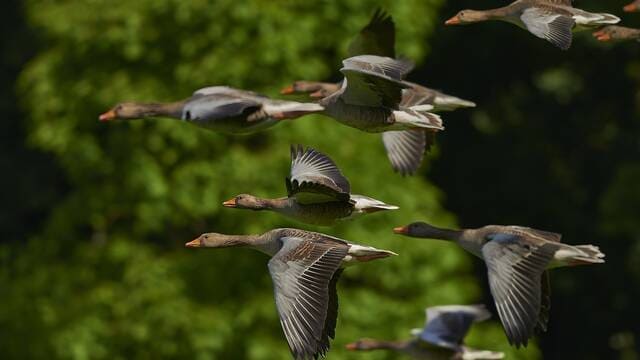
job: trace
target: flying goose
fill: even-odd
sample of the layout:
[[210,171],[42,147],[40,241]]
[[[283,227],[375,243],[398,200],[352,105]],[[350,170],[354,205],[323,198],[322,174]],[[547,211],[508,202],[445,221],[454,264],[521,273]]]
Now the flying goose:
[[334,162],[327,156],[311,148],[304,150],[302,146],[291,146],[291,166],[290,175],[286,179],[287,197],[272,199],[265,199],[246,194],[238,195],[222,204],[226,207],[256,210],[270,210],[306,223],[318,225],[331,225],[339,220],[350,219],[365,214],[386,210],[394,210],[399,208],[362,195],[351,194],[349,181],[345,178]]
[[446,25],[453,25],[468,24],[491,20],[499,20],[509,22],[527,30],[534,35],[550,42],[561,49],[566,50],[570,48],[572,41],[572,30],[580,30],[618,23],[620,19],[614,15],[603,13],[592,13],[572,7],[572,0],[517,0],[509,5],[501,8],[486,10],[464,10],[445,22]]
[[518,347],[526,345],[536,330],[546,331],[550,305],[549,282],[546,270],[557,267],[604,263],[604,254],[594,245],[578,245],[574,246],[561,243],[561,234],[543,231],[525,227],[490,225],[475,229],[454,230],[438,228],[423,222],[416,222],[407,226],[394,228],[395,233],[413,237],[454,241],[466,250],[485,261],[487,267],[490,290],[493,297],[509,343]]
[[492,316],[483,305],[447,305],[426,308],[426,323],[423,329],[415,329],[411,332],[415,339],[400,341],[383,341],[365,338],[346,345],[346,349],[356,351],[389,350],[406,354],[415,359],[462,359],[466,360],[495,359],[502,359],[505,355],[501,352],[495,352],[483,350],[477,350],[464,346],[463,341],[473,323],[487,320]]
[[337,281],[345,266],[397,255],[393,252],[355,244],[323,234],[290,228],[273,229],[261,235],[226,235],[215,233],[205,233],[185,245],[186,247],[203,248],[249,247],[271,256],[268,267],[273,283],[275,300],[282,328],[292,354],[295,360],[310,360],[325,356],[330,346],[330,339],[334,339],[338,308],[338,299],[336,289]]
[[401,80],[413,66],[409,61],[371,55],[362,55],[345,59],[341,71],[345,76],[340,90],[320,100],[319,104],[324,108],[322,114],[332,117],[342,124],[368,132],[377,133],[382,132],[385,146],[389,158],[394,169],[404,175],[414,173],[418,168],[428,141],[436,132],[444,129],[440,116],[430,112],[434,107],[430,105],[402,106],[402,90],[410,87]]
[[[428,151],[434,141],[434,131],[402,131],[400,132],[383,133],[382,139],[393,169],[405,175],[415,173],[422,161],[424,153]],[[384,57],[395,58],[395,25],[391,16],[378,8],[370,21],[350,43],[347,56],[352,57],[362,55],[375,55]],[[433,111],[449,111],[464,107],[476,107],[475,103],[407,81],[402,81],[406,88],[402,89],[400,107],[405,108],[427,105],[433,106]],[[280,93],[287,94],[301,94],[308,93],[312,99],[321,99],[333,94],[341,89],[343,83],[332,83],[308,81],[296,81],[291,85],[284,88]]]
[[640,29],[629,28],[620,26],[610,25],[603,28],[593,33],[593,36],[597,38],[597,40],[604,42],[612,41],[631,40],[635,40],[640,41]]
[[216,131],[235,134],[244,134],[262,130],[276,124],[278,120],[296,118],[303,115],[324,110],[319,104],[279,100],[272,99],[250,91],[236,89],[224,86],[214,86],[199,89],[189,98],[180,101],[169,103],[150,103],[128,102],[121,103],[98,117],[100,121],[139,119],[150,117],[166,117],[180,119],[200,127]]

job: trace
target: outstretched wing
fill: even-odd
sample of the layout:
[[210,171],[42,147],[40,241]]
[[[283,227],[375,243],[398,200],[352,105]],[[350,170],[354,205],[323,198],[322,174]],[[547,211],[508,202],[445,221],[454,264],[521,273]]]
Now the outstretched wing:
[[460,305],[447,305],[427,308],[426,313],[427,319],[425,327],[419,336],[421,340],[434,345],[451,349],[455,351],[460,350],[465,336],[474,322],[482,321],[488,319],[491,315],[483,305],[472,305],[468,306]]
[[541,312],[541,275],[551,261],[558,247],[555,243],[545,242],[535,245],[529,242],[523,241],[523,237],[511,234],[498,233],[488,236],[488,242],[482,247],[482,254],[487,266],[490,289],[506,334],[509,342],[517,347],[526,346],[529,339],[533,334]]
[[362,55],[343,60],[343,67],[340,71],[345,75],[344,92],[341,97],[348,103],[354,105],[377,107],[383,106],[391,108],[397,108],[402,100],[402,89],[410,87],[401,81],[412,68],[414,64],[405,60],[397,60],[392,58],[369,55]]
[[206,95],[194,97],[185,104],[182,111],[182,119],[187,121],[202,122],[209,122],[217,120],[232,118],[242,116],[248,116],[262,109],[262,104],[254,100],[226,95],[220,94],[215,95]]
[[414,174],[421,164],[425,152],[429,149],[433,142],[434,137],[432,132],[428,132],[423,130],[404,130],[402,131],[388,131],[383,133],[382,137],[388,158],[394,170],[404,175],[409,175]]
[[548,9],[540,7],[530,7],[522,12],[521,19],[528,31],[540,38],[545,39],[563,50],[568,50],[572,42],[572,30],[576,21],[572,18],[570,13],[564,14],[560,14],[556,11],[549,11]]
[[291,146],[291,170],[290,175],[286,180],[286,184],[289,197],[295,196],[298,201],[302,203],[312,203],[332,201],[348,201],[350,197],[350,185],[348,181],[342,174],[334,162],[327,156],[311,148],[304,150],[302,146]]
[[268,266],[274,285],[275,300],[283,330],[291,351],[295,359],[315,359],[320,356],[324,356],[328,350],[330,338],[334,338],[337,313],[337,298],[335,287],[340,265],[347,253],[349,247],[340,244],[318,243],[295,237],[286,237],[282,239],[284,244],[282,248],[269,262]]
[[395,58],[395,25],[391,16],[378,7],[374,13],[370,21],[349,44],[348,53],[349,57],[360,55],[375,55]]

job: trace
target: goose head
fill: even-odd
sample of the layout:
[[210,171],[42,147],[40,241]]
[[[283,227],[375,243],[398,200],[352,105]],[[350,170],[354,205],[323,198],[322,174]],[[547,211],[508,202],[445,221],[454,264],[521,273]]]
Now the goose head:
[[411,237],[426,238],[439,238],[435,235],[439,235],[441,233],[441,229],[438,228],[424,222],[415,222],[405,226],[395,227],[393,230],[394,233],[403,235]]
[[618,40],[624,40],[629,38],[633,38],[638,36],[638,30],[632,29],[616,26],[607,26],[593,33],[593,35],[598,41],[605,42],[613,41]]
[[380,341],[372,339],[367,338],[363,338],[349,344],[345,345],[345,349],[353,351],[363,351],[374,350],[382,348]]
[[461,25],[468,24],[485,21],[490,19],[489,15],[486,11],[472,10],[462,10],[454,16],[445,22],[445,25]]
[[118,104],[106,112],[100,115],[99,118],[100,121],[109,121],[118,119],[122,120],[129,119],[138,119],[143,117],[149,115],[150,111],[149,107],[145,104],[143,104],[132,102],[124,102]]
[[185,247],[197,248],[200,247],[219,248],[241,246],[246,245],[238,236],[234,236],[221,234],[217,233],[204,233],[197,238],[185,244]]
[[265,200],[249,194],[240,194],[228,200],[223,202],[223,207],[243,209],[260,210],[267,208],[267,205]]

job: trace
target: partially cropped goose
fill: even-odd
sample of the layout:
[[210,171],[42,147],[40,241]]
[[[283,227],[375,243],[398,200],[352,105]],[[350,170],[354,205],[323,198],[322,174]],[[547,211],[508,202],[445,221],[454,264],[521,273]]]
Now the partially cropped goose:
[[101,121],[137,119],[152,117],[166,117],[180,119],[200,127],[222,132],[238,134],[249,133],[261,130],[276,124],[278,120],[296,118],[303,115],[324,110],[319,104],[309,103],[304,103],[271,99],[253,92],[222,86],[214,86],[199,89],[189,98],[180,101],[169,103],[149,103],[127,102],[121,103],[98,117]]
[[275,199],[265,199],[246,194],[238,195],[222,204],[226,207],[256,210],[270,210],[293,218],[306,223],[318,225],[332,225],[337,221],[356,217],[365,214],[381,211],[398,209],[398,207],[361,195],[351,194],[349,181],[345,178],[334,162],[327,156],[311,148],[305,150],[300,146],[291,148],[291,165],[290,176],[286,178],[286,186],[289,196]]
[[624,6],[623,10],[626,12],[636,12],[640,11],[640,0],[636,0],[631,3],[625,6]]
[[[391,16],[378,8],[374,13],[370,21],[354,38],[349,45],[347,53],[349,57],[361,55],[373,55],[396,58],[395,45],[395,24]],[[475,107],[475,103],[429,88],[410,82],[406,82],[409,88],[403,90],[402,105],[416,95],[422,97],[422,104],[429,104],[434,106],[434,111],[450,111],[458,108]],[[340,89],[342,83],[333,83],[310,81],[297,81],[281,90],[281,94],[309,94],[310,98],[320,99],[332,94]],[[416,105],[415,98],[411,103]]]
[[263,252],[271,257],[268,267],[273,283],[276,306],[280,317],[280,322],[294,359],[299,360],[310,360],[325,356],[330,346],[330,339],[334,339],[338,308],[336,284],[344,266],[387,257],[396,254],[392,252],[354,244],[341,239],[318,233],[289,228],[270,230],[262,235],[226,235],[215,233],[207,233],[186,244],[186,247],[203,248],[248,247]]
[[564,50],[570,49],[572,41],[572,30],[582,30],[617,23],[621,20],[614,15],[603,13],[592,13],[572,7],[572,0],[517,0],[511,4],[501,8],[486,10],[461,10],[457,15],[446,21],[447,25],[467,24],[491,20],[499,20],[509,22],[527,30],[537,37],[544,39]]
[[347,349],[355,351],[388,350],[406,354],[415,359],[433,360],[438,359],[476,360],[485,359],[500,359],[504,358],[504,353],[484,350],[476,350],[465,346],[463,341],[473,323],[487,320],[492,316],[483,305],[447,305],[426,308],[426,323],[423,329],[414,329],[411,333],[416,337],[412,340],[396,341],[383,341],[365,338],[346,345]]
[[629,28],[620,26],[611,25],[603,28],[593,33],[593,35],[598,40],[603,42],[614,41],[633,40],[640,41],[640,29]]
[[604,263],[604,254],[594,245],[567,245],[562,243],[560,234],[524,227],[491,225],[476,229],[456,230],[443,229],[421,222],[416,222],[407,226],[395,228],[393,232],[413,237],[447,240],[456,242],[467,251],[484,260],[487,266],[490,289],[509,342],[517,347],[525,346],[536,330],[546,331],[550,305],[548,277],[545,270],[557,267]]

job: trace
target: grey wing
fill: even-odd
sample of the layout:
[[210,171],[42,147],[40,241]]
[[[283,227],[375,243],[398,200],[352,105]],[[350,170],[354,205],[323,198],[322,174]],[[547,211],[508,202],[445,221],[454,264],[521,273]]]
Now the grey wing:
[[198,122],[206,122],[243,116],[246,117],[262,109],[262,104],[253,100],[240,98],[224,95],[207,95],[193,98],[186,103],[182,111],[182,120]]
[[437,346],[448,348],[456,351],[460,350],[465,336],[474,322],[482,321],[488,319],[491,315],[483,305],[472,305],[468,306],[462,305],[447,305],[427,308],[426,313],[427,319],[425,327],[419,336],[421,340]]
[[550,296],[551,292],[549,271],[545,271],[542,276],[541,281],[541,307],[540,312],[536,326],[535,330],[537,331],[546,332],[548,323],[551,306],[551,301]]
[[402,89],[410,87],[401,80],[406,74],[412,68],[413,64],[404,60],[398,60],[390,58],[370,55],[362,55],[343,60],[343,67],[340,71],[345,75],[345,80],[343,84],[343,92],[341,96],[344,101],[350,104],[355,105],[375,107],[385,106],[391,108],[397,108],[402,100]]
[[337,302],[333,303],[331,298],[336,296],[330,289],[332,281],[348,251],[348,247],[337,244],[313,243],[300,238],[283,238],[284,245],[280,251],[270,260],[268,266],[274,285],[275,300],[279,315],[282,328],[294,358],[302,360],[313,359],[325,355],[329,348],[329,340],[334,334],[334,330],[326,327],[335,324],[335,317],[337,313]]
[[558,233],[550,232],[536,229],[528,227],[516,226],[508,226],[511,228],[519,232],[521,232],[528,236],[535,238],[542,239],[548,241],[557,242],[561,242],[562,235]]
[[193,94],[193,96],[221,95],[233,97],[238,97],[252,99],[270,99],[263,95],[251,91],[238,89],[226,86],[211,86],[196,90]]
[[533,335],[541,310],[541,275],[551,261],[558,248],[557,244],[546,242],[538,246],[522,241],[522,237],[515,235],[501,233],[488,236],[489,241],[482,247],[482,254],[487,266],[490,289],[494,300],[509,343],[518,347],[527,345],[529,338]]
[[366,54],[383,56],[395,58],[395,25],[391,16],[379,8],[377,8],[370,21],[349,44],[348,51],[349,57]]
[[311,148],[304,150],[302,146],[291,146],[291,168],[290,175],[286,180],[286,184],[289,197],[294,196],[302,203],[322,202],[339,200],[340,201],[348,201],[350,196],[350,185],[348,181],[342,174],[334,162],[327,156]]
[[570,48],[572,41],[572,30],[575,24],[575,20],[568,14],[559,14],[556,12],[549,12],[543,8],[531,7],[522,12],[521,19],[528,31],[540,38],[545,39],[561,49],[566,50]]
[[388,158],[394,170],[404,175],[409,175],[414,174],[421,164],[424,154],[432,144],[433,136],[429,136],[427,131],[421,130],[404,130],[402,131],[387,131],[382,134],[383,143],[387,153]]

